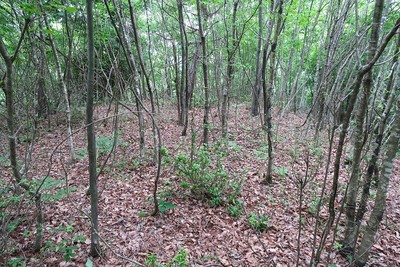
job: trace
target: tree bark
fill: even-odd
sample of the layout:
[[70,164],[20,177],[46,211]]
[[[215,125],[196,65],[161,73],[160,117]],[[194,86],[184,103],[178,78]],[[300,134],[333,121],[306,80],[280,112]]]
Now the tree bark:
[[[389,114],[392,109],[393,104],[395,97],[395,93],[394,76],[395,72],[398,67],[397,60],[398,62],[398,54],[400,46],[400,35],[398,35],[397,45],[392,62],[392,66],[388,80],[385,94],[382,103],[386,103],[385,108],[378,126],[378,132],[375,138],[375,145],[372,154],[368,163],[367,174],[366,172],[364,183],[363,185],[361,198],[358,210],[357,209],[356,222],[357,228],[359,228],[362,220],[366,211],[366,208],[369,195],[369,191],[373,176],[377,168],[377,162],[381,151],[384,135],[389,117]],[[358,236],[358,229],[356,234]]]
[[228,115],[229,95],[232,88],[233,77],[235,69],[234,65],[235,63],[235,58],[237,47],[239,44],[237,34],[237,30],[236,23],[237,13],[239,2],[239,0],[235,0],[233,4],[232,21],[231,35],[227,37],[227,57],[228,55],[227,64],[227,77],[226,84],[223,89],[222,96],[221,114],[222,126],[222,137],[225,138],[227,137],[228,129],[227,122],[228,124]]
[[[201,7],[200,0],[196,0],[197,11],[198,17],[199,31],[199,35],[201,43],[202,53],[202,69],[203,73],[204,93],[204,105],[203,128],[203,137],[202,141],[203,145],[208,145],[209,137],[209,121],[208,123],[209,117],[209,92],[208,79],[207,56],[207,52],[206,41],[203,29]],[[203,5],[203,10],[206,11],[206,7],[207,6]],[[205,19],[207,14],[204,14]]]
[[87,147],[89,162],[89,187],[91,207],[91,211],[90,215],[91,221],[91,239],[90,254],[92,257],[96,257],[100,255],[99,233],[98,222],[98,198],[97,177],[96,164],[97,166],[96,145],[96,140],[93,119],[93,105],[94,83],[94,45],[93,22],[93,0],[86,0],[87,22],[88,46],[88,63],[87,94],[86,113],[87,135]]
[[391,30],[386,36],[377,50],[372,60],[365,65],[360,68],[359,69],[356,79],[354,83],[353,90],[349,100],[348,106],[344,115],[341,134],[340,132],[334,164],[334,170],[333,177],[332,188],[329,200],[329,215],[327,223],[323,232],[317,252],[313,260],[315,264],[318,264],[322,250],[324,244],[329,233],[335,218],[335,202],[337,194],[339,176],[341,159],[343,151],[345,138],[346,137],[350,121],[350,118],[353,111],[356,100],[360,90],[363,78],[366,73],[370,71],[382,54],[390,40],[395,34],[400,26],[400,19],[398,19],[395,24]]
[[278,0],[274,13],[275,12],[277,13],[272,16],[277,16],[277,19],[274,30],[274,37],[271,45],[270,58],[269,74],[268,85],[265,79],[267,60],[268,59],[267,55],[266,46],[264,50],[262,71],[263,83],[264,109],[264,123],[263,127],[266,133],[266,136],[268,148],[268,154],[267,169],[263,183],[268,184],[272,184],[272,176],[273,154],[272,129],[272,96],[274,87],[275,79],[275,70],[276,50],[278,39],[280,33],[282,20],[283,4],[283,0]]
[[180,34],[181,58],[181,68],[180,91],[180,111],[181,111],[180,115],[179,122],[183,127],[181,135],[186,136],[187,129],[188,123],[188,110],[189,106],[188,91],[188,49],[187,36],[184,23],[183,12],[183,5],[182,0],[177,0],[178,13]]
[[[68,90],[65,82],[63,74],[61,69],[61,65],[55,43],[51,34],[49,34],[48,37],[53,53],[56,67],[57,74],[64,96],[66,108],[67,128],[67,134],[70,158],[72,163],[75,159],[75,155],[74,148],[72,131],[71,122],[71,110]],[[41,1],[38,2],[43,13],[43,16],[47,30],[50,30],[50,25],[47,18],[47,15],[42,5]]]
[[261,54],[262,46],[263,24],[263,15],[262,4],[263,0],[259,0],[259,4],[258,25],[258,40],[256,56],[256,78],[253,90],[252,91],[252,100],[251,115],[256,117],[259,113],[260,105],[259,101],[261,88],[261,79],[262,81],[261,72]]
[[400,97],[397,97],[397,107],[395,121],[392,127],[392,132],[387,143],[388,148],[383,161],[383,167],[378,182],[378,188],[374,205],[371,215],[367,223],[365,232],[355,258],[355,266],[365,266],[369,256],[370,249],[375,242],[375,236],[378,229],[379,225],[382,220],[386,207],[386,200],[390,178],[391,178],[393,169],[393,161],[398,150],[400,135]]
[[[362,95],[355,120],[356,123],[354,137],[354,145],[352,161],[352,170],[348,185],[346,200],[346,226],[342,252],[346,254],[352,254],[356,242],[355,237],[356,227],[355,220],[356,202],[358,193],[360,170],[361,156],[364,143],[363,132],[365,116],[368,106],[368,101],[373,83],[372,68],[365,74],[362,84],[363,86]],[[380,24],[382,17],[382,13],[384,5],[384,0],[376,0],[375,6],[368,52],[368,61],[371,61],[374,57],[376,53],[379,36]]]

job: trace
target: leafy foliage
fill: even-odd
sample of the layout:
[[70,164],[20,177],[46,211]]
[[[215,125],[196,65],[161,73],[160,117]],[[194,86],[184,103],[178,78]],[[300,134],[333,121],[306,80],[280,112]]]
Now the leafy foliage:
[[175,159],[175,166],[178,170],[177,174],[181,177],[180,184],[181,188],[188,190],[192,193],[195,198],[206,200],[213,206],[217,206],[221,205],[225,202],[229,202],[236,198],[241,193],[241,181],[235,178],[231,178],[225,170],[222,163],[222,159],[225,155],[224,152],[219,152],[219,146],[214,147],[214,153],[212,153],[204,146],[194,152],[193,158],[186,154],[179,154]]
[[248,223],[251,228],[258,232],[260,232],[267,231],[269,228],[269,217],[266,215],[258,213],[250,213],[248,217]]
[[189,266],[189,262],[188,258],[189,254],[185,249],[181,248],[180,248],[178,253],[170,260],[165,264],[160,263],[156,254],[152,254],[148,255],[145,261],[145,265],[148,267],[184,267]]

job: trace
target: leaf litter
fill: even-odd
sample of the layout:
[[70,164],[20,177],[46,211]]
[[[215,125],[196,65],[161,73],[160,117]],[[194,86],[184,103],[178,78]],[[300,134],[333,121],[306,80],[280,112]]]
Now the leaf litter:
[[[305,152],[312,142],[313,129],[302,127],[304,116],[289,114],[282,118],[275,111],[274,122],[274,168],[273,185],[260,184],[265,167],[265,144],[259,118],[250,117],[249,112],[243,105],[238,105],[235,114],[230,116],[228,154],[222,161],[227,172],[244,180],[239,198],[244,202],[243,214],[238,218],[230,217],[225,206],[213,207],[202,200],[191,198],[189,193],[181,189],[173,165],[163,164],[159,193],[164,194],[175,207],[155,217],[150,216],[153,205],[151,200],[156,167],[151,163],[152,143],[150,118],[146,118],[146,158],[139,159],[137,118],[131,115],[120,116],[119,136],[120,142],[99,178],[99,226],[103,251],[102,257],[93,261],[94,266],[135,266],[123,257],[143,263],[150,254],[155,253],[161,262],[167,262],[183,248],[189,252],[190,266],[295,266],[299,213],[298,206],[299,202],[296,178],[305,173]],[[88,185],[87,157],[85,157],[86,141],[85,132],[81,131],[74,135],[75,148],[84,154],[73,164],[68,164],[68,148],[65,142],[55,151],[50,165],[49,158],[55,148],[65,136],[64,127],[53,127],[51,132],[43,132],[35,146],[32,167],[28,175],[32,179],[40,179],[49,171],[52,178],[65,181],[64,186],[78,188],[63,199],[44,202],[43,210],[45,216],[44,231],[44,240],[59,244],[64,240],[76,245],[75,254],[71,261],[66,262],[61,252],[43,248],[41,253],[35,254],[29,249],[34,239],[34,212],[27,208],[20,211],[19,216],[31,218],[21,223],[11,237],[16,250],[9,256],[14,257],[23,255],[29,259],[27,266],[85,266],[90,244],[90,221],[87,216],[90,210],[90,202],[86,192]],[[387,199],[387,209],[378,234],[376,243],[371,249],[369,266],[400,266],[400,224],[399,199],[400,189],[397,185],[400,181],[399,159],[397,158]],[[315,206],[322,188],[328,146],[326,134],[322,133],[315,149],[320,149],[320,156],[311,156],[310,163],[314,177],[305,189],[302,211],[302,235],[300,241],[300,266],[308,266],[312,252],[313,234],[315,223]],[[162,133],[162,141],[171,157],[190,150],[192,129],[196,135],[196,147],[199,147],[201,135],[202,109],[193,108],[190,112],[190,123],[188,136],[180,137],[181,129],[176,120],[176,111],[174,107],[165,105],[158,119]],[[323,264],[329,262],[338,266],[349,266],[348,262],[339,256],[332,247],[330,234],[321,260]],[[268,216],[269,229],[265,232],[256,232],[246,222],[250,213],[260,213]],[[211,143],[220,140],[219,123],[216,109],[212,109],[211,119],[213,126],[210,131]],[[112,121],[96,125],[97,136],[112,138]],[[347,165],[342,167],[338,200],[342,199],[349,172]],[[319,216],[323,227],[328,217],[327,209],[323,207]],[[96,114],[100,118],[106,114],[107,107],[97,105]],[[0,173],[10,181],[9,167],[0,166]],[[324,202],[328,199],[332,172],[330,168]],[[338,239],[343,232],[343,218],[339,222]],[[84,240],[72,241],[75,236],[85,236]],[[56,229],[72,226],[71,232]],[[100,166],[106,157],[101,153],[99,160]],[[24,154],[24,148],[20,147],[20,153]],[[321,234],[322,226],[316,233]],[[337,201],[338,211],[341,203]],[[24,231],[31,231],[23,236]]]

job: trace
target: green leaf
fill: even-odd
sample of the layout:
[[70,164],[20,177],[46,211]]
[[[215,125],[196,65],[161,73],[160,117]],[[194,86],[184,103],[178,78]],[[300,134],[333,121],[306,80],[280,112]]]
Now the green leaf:
[[78,9],[76,7],[68,6],[64,8],[66,9],[65,10],[68,12],[74,13],[77,12]]
[[161,199],[158,200],[159,204],[159,209],[161,213],[165,213],[168,209],[173,209],[177,206],[176,205],[170,202],[167,202]]
[[44,29],[44,33],[51,35],[54,35],[55,33],[55,31],[50,29]]
[[92,267],[93,265],[93,263],[91,259],[89,258],[87,258],[87,260],[85,264],[85,267]]

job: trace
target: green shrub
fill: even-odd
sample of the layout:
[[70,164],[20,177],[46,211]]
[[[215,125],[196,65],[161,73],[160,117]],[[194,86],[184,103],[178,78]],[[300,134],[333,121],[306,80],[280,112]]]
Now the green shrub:
[[267,215],[258,213],[257,214],[253,213],[250,213],[248,217],[248,223],[251,228],[256,231],[259,232],[267,231],[269,228],[269,218]]
[[233,217],[238,218],[241,216],[244,206],[243,202],[242,201],[238,199],[234,199],[234,200],[227,208],[228,214]]
[[189,262],[188,258],[189,254],[185,249],[181,248],[180,248],[179,252],[170,260],[165,264],[160,263],[156,254],[154,253],[148,255],[145,261],[145,265],[148,267],[185,267],[189,266]]
[[230,202],[238,196],[241,192],[241,188],[242,182],[228,174],[225,170],[222,163],[222,159],[225,155],[219,148],[219,146],[215,146],[212,152],[205,147],[202,147],[194,151],[193,158],[186,154],[179,154],[175,159],[175,166],[177,169],[177,175],[182,178],[179,183],[182,188],[190,191],[194,198],[208,201],[213,206],[219,206],[226,202]]

